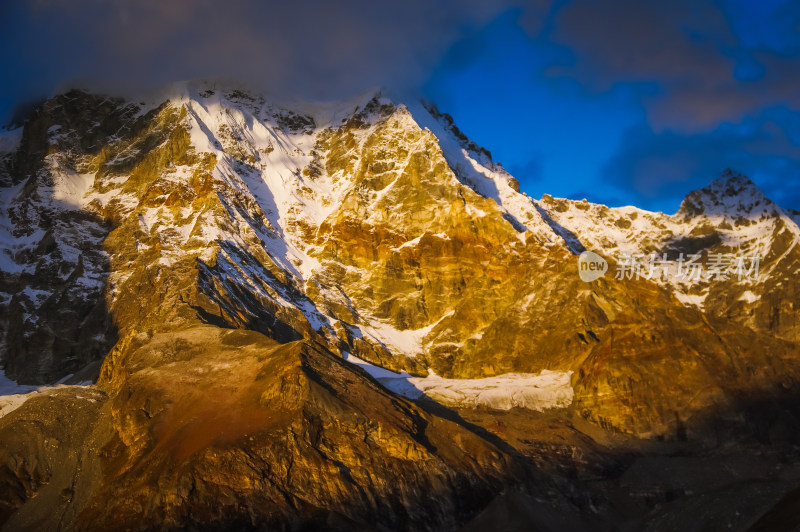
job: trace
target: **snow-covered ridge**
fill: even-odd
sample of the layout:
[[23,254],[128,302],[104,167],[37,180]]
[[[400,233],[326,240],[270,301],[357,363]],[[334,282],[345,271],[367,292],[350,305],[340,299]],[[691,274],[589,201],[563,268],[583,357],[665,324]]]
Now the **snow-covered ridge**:
[[407,106],[419,126],[433,132],[439,142],[445,158],[459,179],[482,196],[495,201],[506,219],[522,234],[531,234],[540,240],[546,242],[557,241],[558,237],[539,212],[534,201],[525,194],[519,191],[519,182],[500,165],[492,161],[488,152],[459,137],[456,127],[433,106],[419,102],[412,102]]
[[[192,143],[199,152],[211,152],[219,159],[218,172],[227,176],[238,175],[247,190],[257,200],[280,237],[290,243],[287,263],[300,264],[298,273],[305,279],[316,265],[303,242],[298,241],[287,227],[304,222],[316,228],[336,210],[353,185],[352,176],[338,174],[328,175],[324,168],[312,179],[306,178],[306,172],[321,154],[317,153],[318,142],[324,135],[358,114],[367,112],[371,102],[394,107],[397,111],[392,117],[400,127],[418,128],[432,132],[457,178],[481,195],[496,202],[504,218],[518,230],[523,241],[526,234],[532,234],[541,241],[550,242],[559,240],[530,197],[518,192],[518,182],[482,150],[458,137],[441,117],[418,101],[405,102],[384,96],[380,91],[368,91],[346,102],[292,102],[283,107],[269,104],[261,97],[234,90],[209,89],[207,84],[186,83],[177,87],[172,98],[173,105],[188,108]],[[351,151],[359,150],[364,142],[386,118],[382,115],[365,114],[367,123],[353,132],[358,143]],[[238,168],[223,145],[226,137],[232,137],[241,149],[251,155],[249,169]],[[282,116],[297,116],[304,127],[297,130],[285,127]]]
[[[584,247],[612,260],[618,260],[622,257],[637,255],[646,257],[653,254],[660,260],[666,252],[668,261],[675,261],[681,253],[690,254],[699,251],[705,254],[703,260],[707,260],[710,253],[725,253],[752,257],[757,255],[761,259],[758,283],[765,283],[773,271],[779,270],[781,261],[800,241],[800,230],[788,212],[782,209],[770,200],[747,178],[729,171],[713,181],[709,186],[690,192],[675,215],[669,215],[628,206],[613,208],[587,202],[553,198],[546,194],[538,203],[567,234]],[[670,285],[679,301],[702,309],[708,286],[686,283],[674,276],[666,278],[657,275],[648,281]],[[787,250],[783,248],[787,237],[793,242]],[[744,302],[753,303],[752,298],[743,298]],[[744,291],[747,283],[741,283]]]

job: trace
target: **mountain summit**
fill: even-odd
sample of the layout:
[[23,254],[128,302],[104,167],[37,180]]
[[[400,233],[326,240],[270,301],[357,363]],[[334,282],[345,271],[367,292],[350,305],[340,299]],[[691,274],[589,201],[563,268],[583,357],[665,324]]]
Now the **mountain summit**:
[[691,192],[683,201],[679,213],[687,216],[699,214],[734,217],[741,216],[755,217],[766,214],[777,215],[779,208],[763,194],[749,178],[728,169],[718,178],[705,188]]

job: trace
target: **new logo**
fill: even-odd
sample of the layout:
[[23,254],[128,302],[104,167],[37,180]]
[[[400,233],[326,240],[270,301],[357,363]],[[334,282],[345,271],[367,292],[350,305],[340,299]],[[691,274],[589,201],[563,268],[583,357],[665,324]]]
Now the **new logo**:
[[603,277],[608,270],[608,263],[602,256],[590,251],[585,251],[578,257],[578,272],[582,281],[587,282],[591,282],[599,278]]

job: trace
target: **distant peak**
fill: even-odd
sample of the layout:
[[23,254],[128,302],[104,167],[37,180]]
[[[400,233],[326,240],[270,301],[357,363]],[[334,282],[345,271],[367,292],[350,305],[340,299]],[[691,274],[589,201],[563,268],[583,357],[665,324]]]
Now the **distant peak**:
[[753,181],[742,174],[730,169],[726,169],[720,176],[713,181],[709,186],[701,190],[712,192],[726,196],[735,196],[745,192],[760,191]]
[[774,210],[775,204],[765,196],[751,179],[731,169],[726,169],[721,175],[704,188],[692,191],[685,197],[677,214],[687,217],[702,215],[750,216],[764,213],[771,208]]

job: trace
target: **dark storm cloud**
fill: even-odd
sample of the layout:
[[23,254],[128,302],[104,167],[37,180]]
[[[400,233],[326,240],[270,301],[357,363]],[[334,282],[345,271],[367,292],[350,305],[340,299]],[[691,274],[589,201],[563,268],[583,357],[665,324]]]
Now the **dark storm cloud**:
[[[121,94],[155,88],[183,78],[228,78],[247,83],[275,98],[291,97],[329,99],[346,97],[374,86],[434,91],[442,108],[473,127],[466,132],[516,164],[510,168],[523,184],[534,183],[542,189],[562,187],[574,174],[588,176],[572,188],[607,191],[608,197],[652,207],[678,201],[689,190],[706,184],[727,166],[749,174],[775,200],[791,208],[800,206],[797,120],[800,109],[800,3],[787,0],[502,0],[380,2],[375,0],[264,2],[239,0],[118,0],[41,0],[28,2],[0,1],[0,57],[5,80],[0,86],[0,124],[9,119],[12,106],[49,95],[72,84]],[[624,135],[614,155],[617,134],[638,121],[642,123]],[[516,148],[528,158],[508,157]],[[612,158],[602,172],[598,168],[605,157]],[[447,98],[457,92],[470,98]]]
[[[566,5],[556,16],[550,38],[573,50],[575,63],[555,69],[550,73],[574,76],[590,90],[604,91],[618,84],[639,85],[652,127],[692,130],[715,127],[720,121],[735,120],[766,106],[781,104],[800,109],[800,63],[796,24],[800,11],[796,3],[792,9],[784,2],[767,1],[747,4],[738,0],[718,1],[672,0],[668,2],[646,2],[639,0],[576,0]],[[774,22],[778,18],[785,21],[792,14],[795,18],[795,29],[769,33],[768,27],[783,27]]]
[[773,107],[736,124],[724,123],[711,132],[688,135],[667,131],[656,133],[646,125],[640,125],[628,131],[623,141],[621,150],[612,159],[605,170],[605,182],[622,189],[633,191],[641,197],[640,207],[661,208],[667,198],[679,199],[690,190],[703,187],[729,167],[752,177],[768,197],[784,207],[800,208],[800,139],[800,120],[796,114],[786,113],[785,109]]
[[0,53],[7,71],[13,72],[2,90],[6,100],[20,101],[53,92],[59,85],[76,83],[113,91],[149,89],[180,79],[227,77],[248,83],[273,94],[333,98],[346,96],[372,86],[417,87],[455,39],[463,32],[490,19],[503,6],[496,3],[416,0],[387,3],[363,0],[321,2],[304,0],[288,2],[182,0],[172,1],[136,0],[113,2],[98,0],[42,0],[31,3],[3,3],[0,25],[4,42]]

